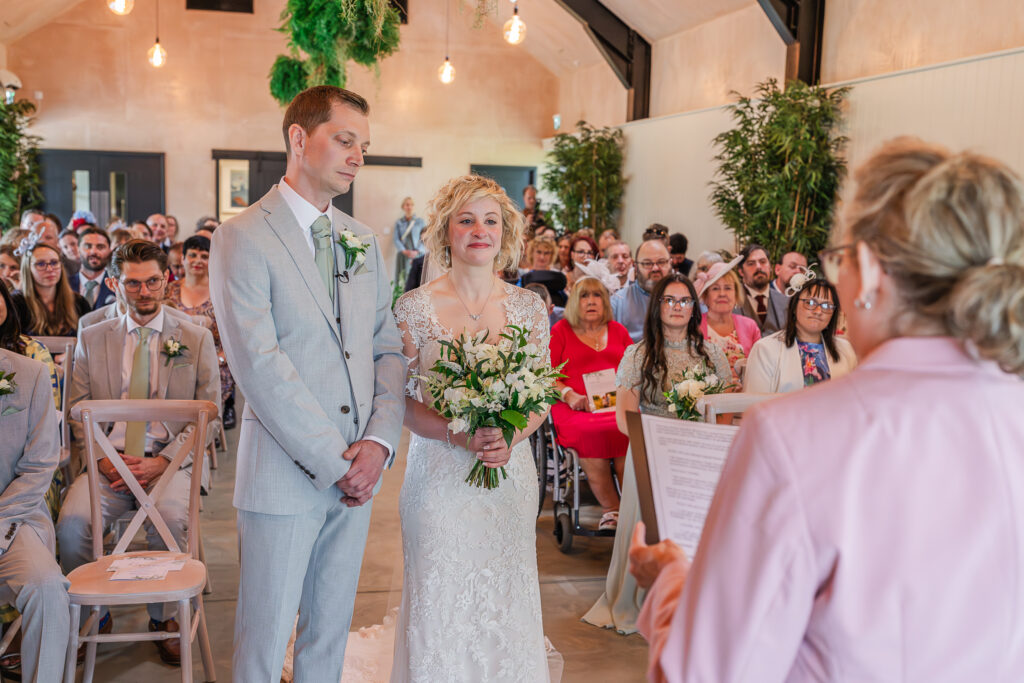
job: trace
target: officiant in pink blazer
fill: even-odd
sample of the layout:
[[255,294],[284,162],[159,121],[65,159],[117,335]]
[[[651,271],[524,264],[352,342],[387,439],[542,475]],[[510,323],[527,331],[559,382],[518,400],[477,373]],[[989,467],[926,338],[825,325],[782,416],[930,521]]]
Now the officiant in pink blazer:
[[647,547],[638,534],[631,550],[631,568],[641,585],[652,585],[637,625],[651,645],[648,678],[653,681],[802,681],[1023,681],[1024,677],[1024,424],[1019,411],[1024,402],[1024,193],[1020,180],[1001,163],[904,139],[886,144],[856,175],[857,190],[846,221],[821,259],[848,315],[849,338],[863,362],[852,374],[755,407],[749,412],[731,449],[693,565],[671,541]]

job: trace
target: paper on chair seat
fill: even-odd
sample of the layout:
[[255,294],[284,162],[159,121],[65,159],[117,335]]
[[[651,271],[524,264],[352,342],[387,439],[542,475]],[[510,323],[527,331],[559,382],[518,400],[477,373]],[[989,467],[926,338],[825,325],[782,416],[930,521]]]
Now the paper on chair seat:
[[171,559],[164,557],[143,556],[120,558],[112,562],[106,570],[113,573],[109,580],[115,581],[136,580],[163,580],[169,571],[181,570],[185,563],[185,559]]

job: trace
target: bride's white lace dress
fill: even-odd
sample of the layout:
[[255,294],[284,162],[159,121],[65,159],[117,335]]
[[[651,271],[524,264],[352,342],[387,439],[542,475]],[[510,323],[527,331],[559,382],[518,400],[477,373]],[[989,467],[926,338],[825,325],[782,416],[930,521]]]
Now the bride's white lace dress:
[[[508,477],[493,491],[464,483],[475,458],[463,448],[412,435],[400,504],[404,562],[404,587],[396,628],[392,683],[483,682],[492,681],[549,682],[548,660],[543,632],[536,552],[537,477],[528,442],[517,444],[506,467]],[[418,355],[410,360],[409,392],[418,397],[419,387],[415,376],[431,368],[440,355],[439,339],[450,339],[462,331],[447,329],[440,324],[426,286],[403,295],[395,307],[396,320],[407,329]],[[548,344],[548,318],[542,302],[534,293],[505,284],[505,323],[531,329],[532,340],[544,349]]]

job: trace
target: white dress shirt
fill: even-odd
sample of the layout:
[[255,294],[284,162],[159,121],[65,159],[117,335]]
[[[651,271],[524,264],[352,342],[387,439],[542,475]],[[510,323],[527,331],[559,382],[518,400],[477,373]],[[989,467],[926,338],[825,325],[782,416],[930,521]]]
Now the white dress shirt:
[[[148,339],[150,358],[149,399],[158,398],[160,351],[161,351],[160,338],[164,324],[164,311],[162,305],[157,315],[144,326],[140,325],[127,313],[123,314],[126,325],[126,331],[121,364],[121,400],[128,399],[130,383],[135,351],[140,341],[140,333],[135,331],[142,327],[153,330]],[[167,443],[170,436],[161,422],[151,422],[147,424],[145,453],[154,453],[154,442]],[[119,422],[114,425],[109,437],[112,446],[119,452],[123,452],[126,429],[126,422]]]
[[[315,246],[311,230],[313,223],[321,216],[326,216],[331,222],[332,238],[333,242],[334,226],[332,206],[330,202],[326,211],[322,211],[296,192],[288,183],[283,176],[277,186],[282,197],[294,216],[308,245],[310,252],[315,258]],[[364,438],[378,443],[386,448],[388,452],[387,467],[390,468],[395,452],[392,446],[383,440],[367,434]]]
[[[102,285],[105,274],[105,270],[101,269],[96,275],[95,277],[90,278],[86,275],[84,270],[79,270],[79,289],[78,293],[82,296],[87,298],[87,283],[95,280],[97,284],[95,289],[98,289],[100,285]],[[91,304],[95,303],[95,299],[93,299],[90,303]],[[98,296],[98,291],[96,291],[96,295]]]

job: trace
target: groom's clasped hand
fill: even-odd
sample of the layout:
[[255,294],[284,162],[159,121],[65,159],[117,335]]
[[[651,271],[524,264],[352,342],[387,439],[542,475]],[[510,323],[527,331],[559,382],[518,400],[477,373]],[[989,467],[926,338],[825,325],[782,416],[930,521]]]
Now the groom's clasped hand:
[[358,507],[370,500],[376,482],[380,479],[384,465],[389,454],[387,449],[380,443],[370,440],[360,440],[352,444],[342,455],[343,459],[352,461],[352,465],[346,474],[336,482],[337,486],[345,496],[341,500],[349,507]]

